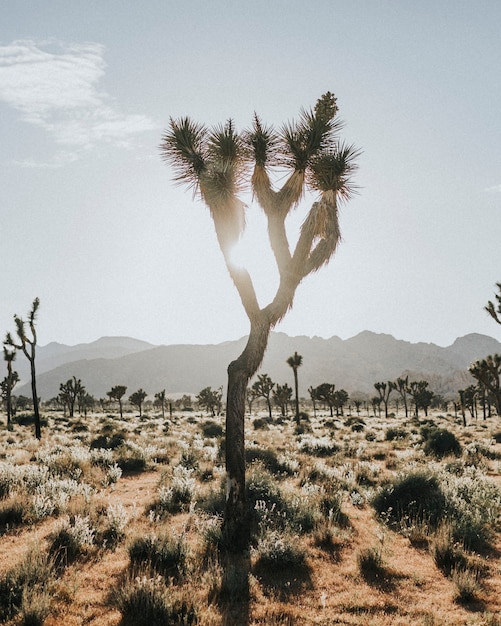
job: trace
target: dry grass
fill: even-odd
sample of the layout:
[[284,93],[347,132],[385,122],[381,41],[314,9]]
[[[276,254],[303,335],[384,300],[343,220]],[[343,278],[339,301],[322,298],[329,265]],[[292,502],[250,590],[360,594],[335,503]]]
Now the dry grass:
[[[382,626],[391,625],[496,625],[501,623],[501,540],[499,512],[490,511],[488,541],[479,554],[459,544],[449,546],[453,554],[464,554],[468,568],[447,570],[436,565],[436,549],[447,552],[447,541],[453,541],[442,527],[434,530],[410,520],[389,526],[375,514],[370,502],[381,487],[414,470],[461,473],[474,466],[482,477],[501,487],[501,444],[490,438],[492,433],[501,431],[500,417],[462,427],[452,416],[432,417],[438,427],[453,431],[463,447],[462,456],[431,460],[424,452],[416,421],[399,416],[385,419],[362,416],[367,425],[359,431],[320,412],[310,422],[310,432],[297,436],[293,419],[271,424],[269,430],[247,429],[248,447],[260,451],[249,474],[260,497],[255,513],[253,546],[248,555],[238,558],[217,553],[218,521],[214,515],[221,503],[221,487],[224,477],[218,437],[204,438],[199,424],[207,419],[198,414],[175,414],[167,430],[160,416],[152,414],[141,420],[128,413],[125,420],[98,414],[79,419],[89,430],[75,429],[57,413],[48,413],[49,426],[40,445],[34,442],[29,427],[15,426],[14,434],[0,429],[0,479],[13,468],[12,486],[9,498],[26,501],[26,521],[15,527],[0,530],[0,581],[19,566],[33,545],[46,552],[55,529],[85,519],[93,533],[84,551],[54,576],[48,598],[25,593],[21,612],[14,611],[8,626],[19,626],[32,605],[45,626],[76,625],[113,626],[130,623],[117,607],[117,597],[141,589],[171,617],[156,623],[189,624],[191,610],[203,626],[304,626],[342,624]],[[185,566],[180,575],[160,577],[146,562],[131,568],[128,549],[134,538],[151,536],[181,538],[187,547]],[[50,480],[72,482],[67,495],[54,510],[36,519],[30,507],[36,492],[27,490],[26,467],[51,467]],[[128,446],[90,455],[90,442],[108,431],[123,431]],[[110,467],[121,459],[137,469],[109,482]],[[184,496],[169,510],[175,488]],[[398,429],[398,438],[386,439],[388,428]]]

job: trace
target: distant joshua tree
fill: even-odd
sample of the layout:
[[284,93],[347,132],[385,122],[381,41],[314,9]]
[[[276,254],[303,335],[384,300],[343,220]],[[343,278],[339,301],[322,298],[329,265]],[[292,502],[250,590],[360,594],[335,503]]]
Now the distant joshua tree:
[[375,389],[377,390],[382,403],[384,406],[385,414],[385,418],[388,418],[388,405],[389,397],[391,393],[394,388],[392,382],[388,381],[388,383],[382,382],[378,382],[374,384]]
[[8,430],[12,430],[12,422],[11,422],[13,413],[12,400],[12,392],[19,379],[18,371],[13,371],[12,364],[16,357],[16,349],[9,350],[5,344],[3,347],[4,359],[7,365],[7,375],[1,383],[0,383],[2,398],[5,401],[7,413],[7,426]]
[[74,409],[77,399],[80,395],[85,394],[85,386],[83,385],[81,380],[74,376],[65,383],[60,383],[60,388],[59,399],[64,406],[68,408],[69,417],[74,417]]
[[155,400],[155,405],[161,407],[162,415],[163,420],[165,417],[166,391],[164,388],[163,390],[159,392],[154,394]]
[[299,423],[299,403],[298,380],[298,369],[302,364],[303,357],[296,352],[292,356],[287,359],[287,364],[292,368],[294,377],[295,391],[295,420]]
[[142,417],[142,409],[143,403],[147,395],[147,393],[142,389],[140,389],[135,392],[129,397],[129,401],[132,405],[137,407],[139,411],[139,416]]
[[[219,245],[232,280],[236,287],[250,324],[248,341],[242,354],[229,365],[226,416],[226,449],[227,493],[223,529],[226,543],[238,552],[247,549],[249,538],[249,518],[245,492],[245,445],[244,424],[247,384],[262,363],[270,332],[290,309],[297,287],[304,278],[327,263],[337,248],[340,237],[338,218],[339,202],[351,196],[350,177],[354,170],[357,150],[340,142],[338,134],[341,125],[336,118],[338,108],[335,96],[329,91],[318,100],[313,110],[302,112],[299,121],[287,123],[278,131],[266,125],[255,114],[253,127],[245,133],[238,133],[232,120],[210,129],[187,118],[170,121],[170,127],[164,135],[161,147],[164,158],[175,168],[177,182],[186,184],[197,192],[208,207],[213,220]],[[274,255],[280,278],[276,295],[267,306],[260,307],[249,272],[236,263],[233,253],[245,227],[245,204],[238,195],[249,186],[266,215],[269,241]],[[304,195],[305,187],[318,194],[318,201],[314,202],[303,223],[294,250],[290,248],[285,220]],[[288,175],[280,190],[274,189],[270,174],[273,170],[279,174],[288,169]]]
[[292,388],[286,383],[282,385],[277,384],[275,389],[273,391],[273,399],[275,404],[280,408],[282,416],[285,417],[287,414],[287,409],[291,399],[292,395]]
[[478,384],[487,394],[492,400],[495,406],[497,414],[501,416],[501,355],[496,354],[488,356],[484,359],[479,360],[470,365],[469,370],[473,377],[477,380]]
[[113,387],[107,394],[110,400],[114,400],[118,401],[119,405],[120,416],[123,420],[123,412],[122,399],[125,394],[127,390],[126,386],[119,385]]
[[275,383],[271,379],[268,374],[264,373],[265,374],[258,375],[257,379],[252,386],[253,391],[254,390],[256,397],[261,397],[265,399],[267,404],[269,414],[269,418],[272,419],[272,415],[271,396]]
[[312,404],[313,405],[314,417],[316,417],[316,407],[317,393],[317,389],[312,386],[311,385],[308,389],[308,393],[309,393]]
[[[35,364],[37,337],[35,325],[36,318],[40,303],[38,296],[33,302],[32,307],[28,315],[28,320],[26,321],[14,314],[14,320],[16,327],[16,333],[19,343],[15,342],[11,334],[7,333],[4,343],[5,345],[22,351],[30,363],[31,381],[31,385],[33,404],[35,428],[35,436],[39,441],[41,438],[41,423],[39,409],[39,401],[36,386],[36,377]],[[31,338],[27,336],[26,329],[27,324],[30,328]]]

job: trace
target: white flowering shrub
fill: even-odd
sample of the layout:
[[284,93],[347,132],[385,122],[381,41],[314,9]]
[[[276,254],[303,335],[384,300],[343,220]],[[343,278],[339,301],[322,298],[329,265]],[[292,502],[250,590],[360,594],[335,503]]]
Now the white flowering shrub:
[[303,453],[309,454],[315,456],[323,457],[332,455],[340,449],[338,445],[329,437],[316,437],[310,434],[306,434],[301,436],[298,446],[298,450]]
[[162,510],[169,512],[176,512],[190,505],[194,499],[196,492],[196,479],[193,475],[195,469],[186,467],[182,465],[179,465],[174,468],[171,482],[169,486],[161,485],[158,490],[158,507]]

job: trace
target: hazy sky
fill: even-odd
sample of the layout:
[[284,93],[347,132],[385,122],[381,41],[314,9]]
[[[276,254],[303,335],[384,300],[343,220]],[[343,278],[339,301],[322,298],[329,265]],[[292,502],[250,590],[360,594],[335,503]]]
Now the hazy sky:
[[[128,335],[155,343],[214,343],[246,335],[249,325],[223,263],[207,208],[172,182],[172,172],[161,160],[158,147],[170,117],[188,116],[211,125],[232,117],[239,129],[247,128],[255,110],[265,121],[280,126],[328,90],[335,92],[345,125],[343,137],[363,150],[356,179],[361,193],[341,209],[342,244],[328,267],[299,285],[293,309],[277,329],[289,334],[350,337],[365,329],[391,334],[400,339],[449,345],[457,337],[474,331],[499,337],[499,329],[483,310],[501,276],[501,3],[497,0],[364,1],[228,0],[106,0],[0,0],[0,267],[0,333],[13,328],[12,314],[26,315],[35,296],[40,297],[39,344],[88,342],[104,335]],[[273,293],[276,280],[258,206],[248,205],[249,246],[258,256],[252,267],[263,302]],[[293,217],[291,229],[301,221],[300,208]]]

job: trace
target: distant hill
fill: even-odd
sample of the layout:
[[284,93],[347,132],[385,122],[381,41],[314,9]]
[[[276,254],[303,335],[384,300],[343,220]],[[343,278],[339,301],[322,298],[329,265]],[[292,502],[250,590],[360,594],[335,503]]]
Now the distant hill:
[[[78,344],[74,346],[69,346],[55,342],[50,343],[45,346],[37,346],[36,353],[36,370],[38,375],[69,363],[82,360],[91,360],[100,358],[107,359],[113,359],[141,351],[153,348],[153,344],[126,337],[103,337],[93,342]],[[29,363],[20,353],[15,362],[15,368],[18,372],[22,381],[28,381],[30,373]]]
[[[283,333],[272,333],[263,363],[259,371],[268,373],[275,382],[293,384],[292,372],[285,360],[296,351],[303,356],[303,364],[299,371],[300,395],[307,396],[307,388],[328,381],[350,392],[374,394],[373,384],[378,381],[395,380],[398,376],[409,374],[411,379],[428,379],[434,391],[450,395],[473,381],[466,370],[470,363],[489,354],[501,353],[501,343],[486,335],[472,334],[457,339],[450,347],[440,347],[431,343],[412,343],[396,339],[390,335],[365,331],[349,339],[309,337],[304,336],[290,337]],[[129,394],[141,387],[151,395],[165,388],[168,394],[197,393],[206,386],[217,387],[226,385],[226,370],[229,363],[238,356],[245,346],[246,338],[213,345],[180,345],[158,346],[126,337],[106,337],[91,343],[69,346],[53,343],[38,349],[37,364],[37,386],[39,395],[46,400],[59,394],[59,385],[74,375],[81,380],[91,394],[98,398],[103,397],[116,384],[126,385]],[[16,386],[15,394],[30,395],[29,384]],[[21,354],[15,364],[19,372],[23,359]],[[28,375],[26,369],[22,379],[28,383]]]

